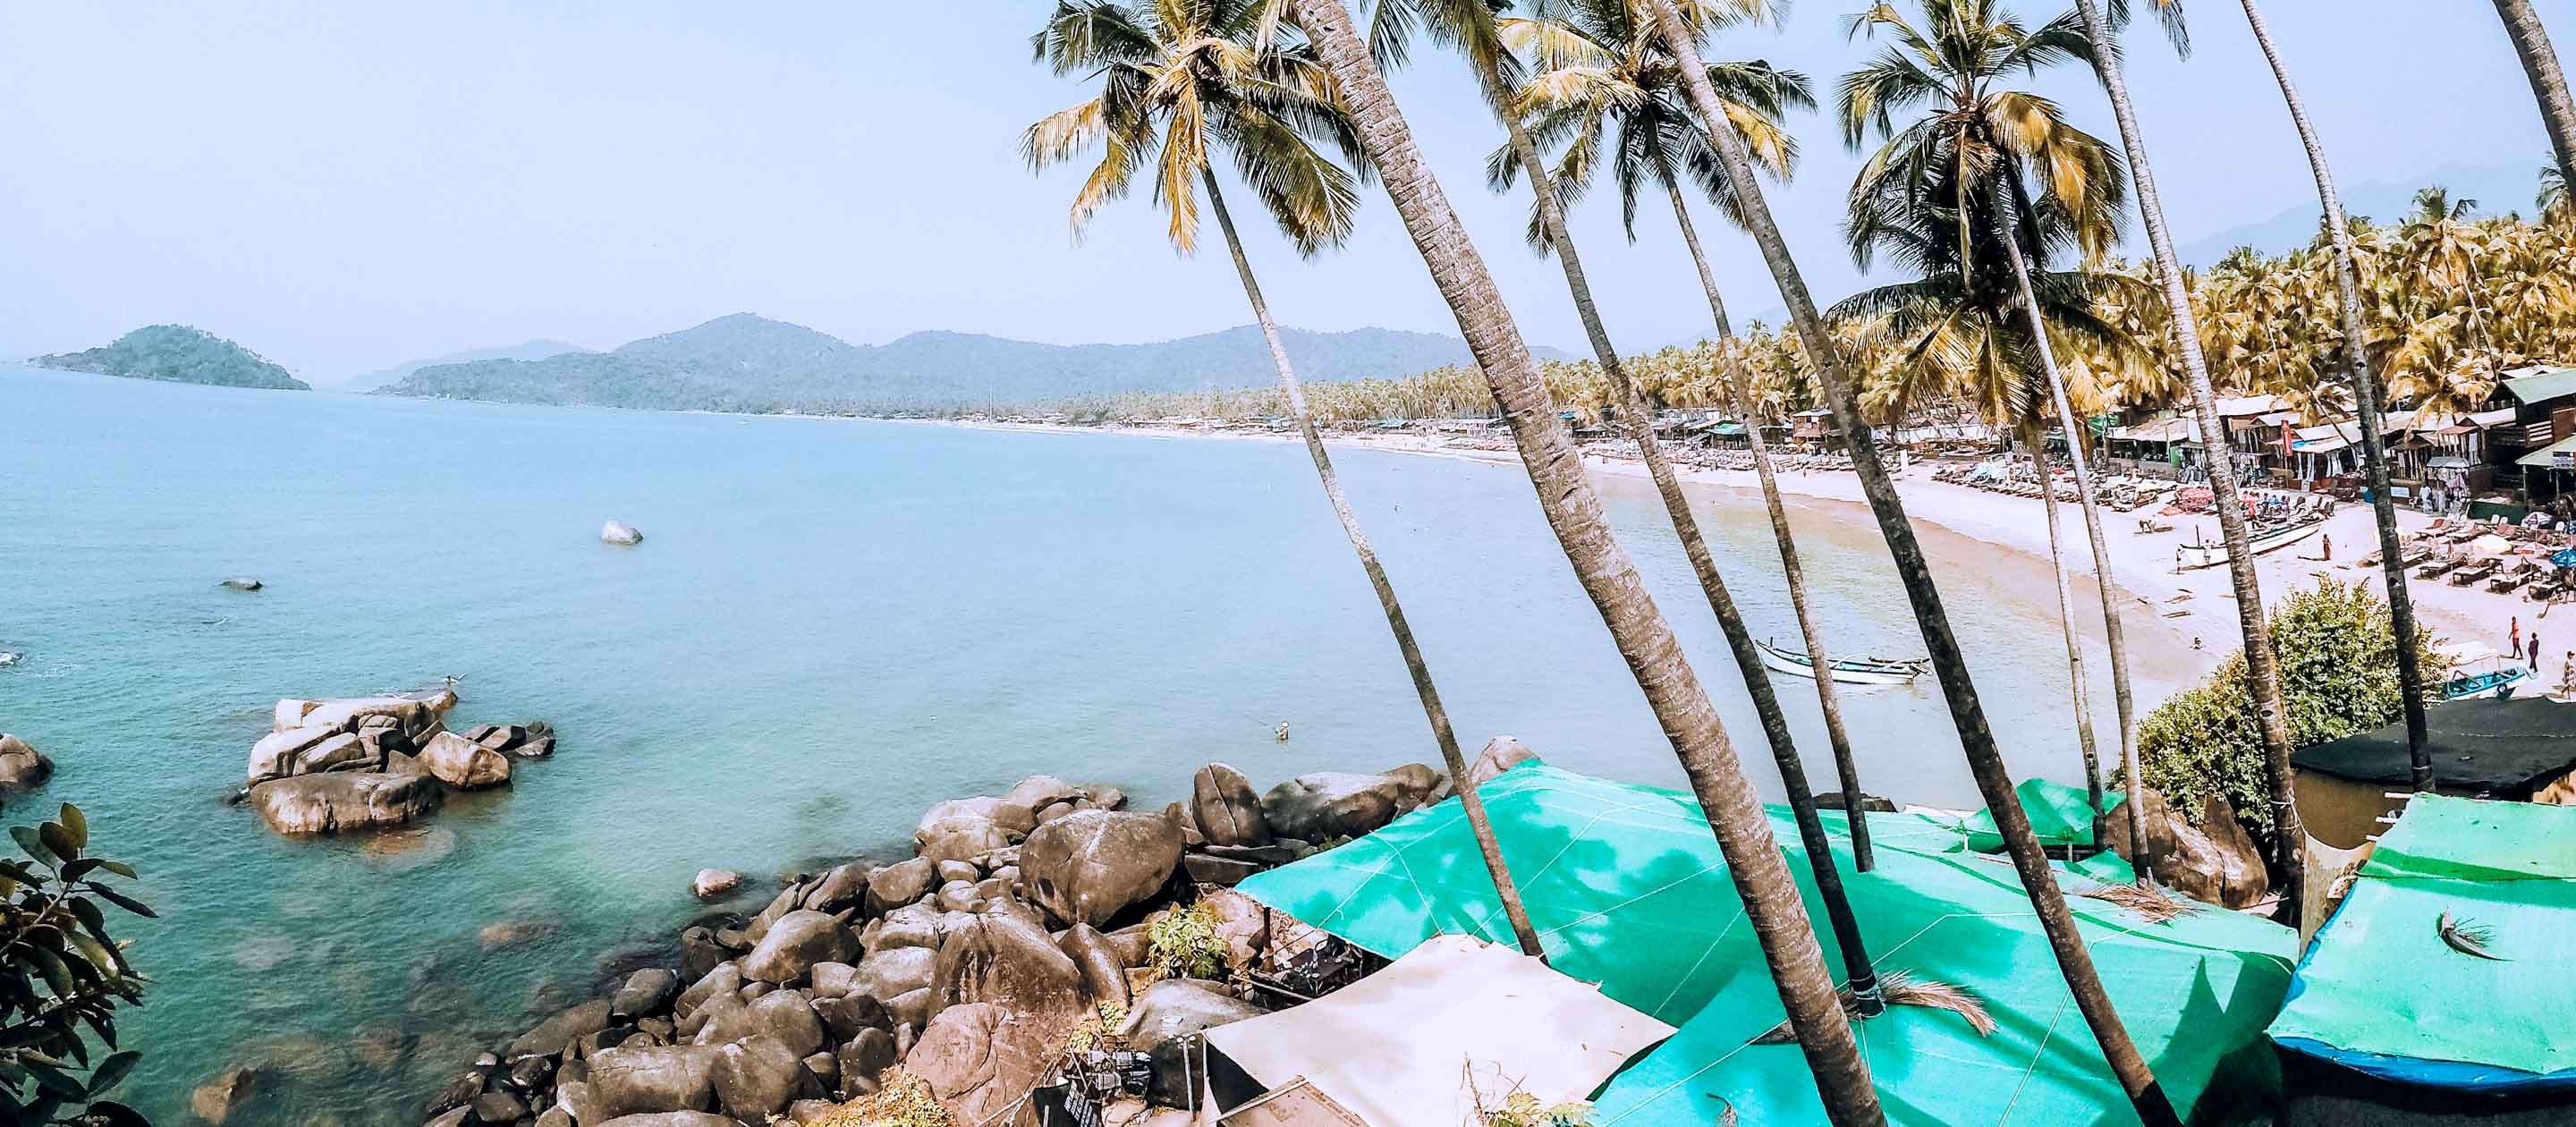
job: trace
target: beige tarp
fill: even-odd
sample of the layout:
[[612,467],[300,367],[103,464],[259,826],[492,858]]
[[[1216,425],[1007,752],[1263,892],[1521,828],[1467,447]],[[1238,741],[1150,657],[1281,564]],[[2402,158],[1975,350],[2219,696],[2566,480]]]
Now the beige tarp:
[[1372,1127],[1454,1127],[1473,1122],[1477,1092],[1493,1106],[1517,1088],[1550,1103],[1585,1099],[1627,1059],[1671,1035],[1674,1029],[1522,954],[1466,936],[1445,935],[1426,941],[1387,968],[1316,1002],[1207,1030],[1207,1044],[1265,1087],[1284,1087],[1300,1079]]

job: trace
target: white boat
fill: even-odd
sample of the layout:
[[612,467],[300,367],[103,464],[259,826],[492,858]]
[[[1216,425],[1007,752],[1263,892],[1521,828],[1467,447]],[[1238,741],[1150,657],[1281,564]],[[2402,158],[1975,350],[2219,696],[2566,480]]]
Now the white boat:
[[[2289,546],[2321,531],[2325,524],[2324,518],[2320,517],[2253,535],[2250,542],[2252,554],[2259,556]],[[2229,555],[2223,539],[2213,544],[2200,540],[2200,530],[2196,529],[2194,542],[2177,546],[2177,571],[2202,568],[2228,563]]]
[[2451,660],[2450,678],[2442,686],[2443,699],[2454,700],[2509,697],[2526,681],[2533,678],[2532,672],[2518,661],[2509,659],[2487,646],[2472,642],[2452,642],[2437,647]]
[[[1911,682],[1929,671],[1928,659],[1895,661],[1873,658],[1832,660],[1829,664],[1831,680],[1837,683],[1864,684],[1903,684]],[[1772,670],[1812,678],[1816,675],[1814,664],[1806,653],[1781,648],[1765,640],[1756,643],[1765,666]]]

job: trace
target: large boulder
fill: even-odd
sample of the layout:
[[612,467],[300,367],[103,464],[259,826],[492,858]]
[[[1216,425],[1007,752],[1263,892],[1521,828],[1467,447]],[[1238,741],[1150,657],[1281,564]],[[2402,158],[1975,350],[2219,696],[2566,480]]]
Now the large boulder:
[[918,854],[933,861],[963,860],[1009,847],[1025,838],[1036,823],[1033,810],[988,795],[972,798],[952,800],[935,805],[924,814],[916,827],[915,838]]
[[440,731],[421,748],[416,757],[432,776],[449,785],[461,789],[478,789],[508,784],[511,778],[513,762],[508,755],[491,749],[452,732]]
[[838,1049],[840,1082],[844,1095],[854,1098],[875,1092],[884,1071],[894,1066],[899,1060],[890,1031],[870,1026],[856,1032]]
[[730,1005],[711,1005],[700,1012],[711,1015],[694,1040],[700,1045],[719,1045],[763,1037],[783,1044],[799,1058],[825,1047],[826,1027],[804,994],[793,990],[776,990],[744,1003],[737,1001]]
[[1147,1098],[1166,1106],[1181,1106],[1193,1095],[1184,1076],[1183,1054],[1188,1038],[1207,1029],[1262,1015],[1262,1009],[1227,994],[1215,983],[1189,979],[1168,979],[1156,983],[1139,995],[1121,1031],[1135,1048],[1152,1056],[1155,1067]]
[[641,543],[644,535],[632,526],[621,521],[610,519],[603,524],[599,537],[603,543],[622,546],[633,546]]
[[872,914],[885,914],[920,900],[938,885],[937,863],[929,857],[916,857],[905,861],[872,870],[867,879],[867,910]]
[[1130,1004],[1130,991],[1125,975],[1124,955],[1120,948],[1103,933],[1087,924],[1076,923],[1057,938],[1057,946],[1072,962],[1080,973],[1084,988],[1093,1002],[1115,1005],[1123,1010]]
[[1059,802],[1072,802],[1086,798],[1084,789],[1054,776],[1041,775],[1022,780],[1002,797],[1002,802],[1037,812]]
[[619,1045],[589,1056],[587,1082],[597,1113],[609,1119],[630,1114],[682,1111],[708,1111],[714,1107],[713,1070],[720,1051],[714,1046]]
[[273,731],[256,742],[249,755],[247,770],[248,781],[254,784],[269,779],[308,773],[301,763],[305,752],[329,740],[338,739],[356,743],[356,736],[325,726],[314,725],[294,727]]
[[1314,843],[1365,835],[1432,800],[1443,782],[1438,772],[1416,763],[1377,775],[1342,772],[1320,772],[1297,777],[1272,788],[1262,799],[1263,810],[1273,834]]
[[[2268,872],[2261,852],[2226,801],[2212,795],[2205,800],[2196,820],[2185,816],[2153,789],[2144,789],[2140,801],[2152,854],[2152,874],[2159,883],[2202,901],[2236,910],[2260,901],[2268,891]],[[2116,809],[2107,819],[2106,844],[2123,858],[2135,862],[2137,852],[2127,813]]]
[[1030,898],[1061,920],[1098,926],[1162,888],[1180,861],[1183,845],[1179,827],[1159,814],[1086,810],[1057,819],[1031,833],[1021,853],[1022,884]]
[[856,951],[856,937],[839,916],[808,910],[798,910],[783,914],[741,961],[744,976],[754,981],[788,985],[804,979],[814,964],[822,962],[847,962]]
[[610,999],[601,998],[572,1007],[541,1022],[511,1043],[502,1055],[506,1061],[532,1056],[555,1057],[563,1054],[567,1046],[583,1037],[601,1032],[608,1024],[612,1008]]
[[[672,1112],[623,1115],[606,1121],[598,1127],[747,1127],[741,1121],[720,1114],[698,1111],[678,1111]],[[580,1121],[580,1127],[592,1127],[587,1121]]]
[[857,964],[851,982],[851,993],[862,994],[885,1001],[932,984],[940,957],[937,949],[913,946],[881,947],[868,952]]
[[250,788],[249,801],[267,823],[282,834],[316,834],[401,825],[435,811],[444,796],[436,781],[426,776],[362,772],[339,772],[269,780]]
[[1190,812],[1205,843],[1220,846],[1260,846],[1270,844],[1272,835],[1257,795],[1246,775],[1229,765],[1215,762],[1199,769],[1193,776]]
[[52,773],[53,765],[49,759],[23,740],[13,735],[0,734],[0,793],[23,792],[41,784]]
[[1465,778],[1479,787],[1514,767],[1537,758],[1536,754],[1511,735],[1500,735],[1493,738],[1468,765]]
[[1016,1012],[997,1004],[981,1003],[946,1008],[932,1019],[903,1059],[904,1069],[925,1082],[933,1095],[956,1113],[961,1123],[978,1124],[996,1116],[1036,1084],[1055,1062],[1074,1021],[1068,1018]]
[[1079,1010],[1085,993],[1083,971],[1058,947],[1044,929],[1019,918],[1003,915],[979,915],[947,936],[938,953],[933,986],[937,1003],[946,1006],[983,1002],[1005,1002],[1017,1011]]
[[699,900],[715,900],[734,892],[742,883],[742,876],[734,871],[712,868],[699,870],[691,883],[691,894]]
[[669,1012],[679,988],[679,976],[671,970],[662,968],[647,968],[634,971],[608,1001],[611,1016],[628,1019],[659,1016]]
[[761,1124],[783,1111],[796,1099],[822,1095],[822,1088],[801,1062],[803,1056],[775,1038],[763,1036],[721,1046],[712,1071],[713,1087],[722,1112],[746,1123]]

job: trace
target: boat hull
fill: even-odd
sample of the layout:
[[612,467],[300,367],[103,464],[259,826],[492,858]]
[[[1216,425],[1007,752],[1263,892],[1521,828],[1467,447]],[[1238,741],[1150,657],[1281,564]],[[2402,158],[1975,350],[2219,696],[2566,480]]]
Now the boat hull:
[[[2264,555],[2299,542],[2322,531],[2324,523],[2321,519],[2252,537],[2250,545],[2253,555]],[[2178,568],[2182,570],[2198,569],[2226,564],[2230,558],[2224,540],[2216,544],[2198,543],[2180,545],[2177,549]]]
[[[1902,663],[1833,661],[1830,670],[1831,680],[1838,684],[1881,685],[1909,684],[1924,672],[1922,666]],[[1812,662],[1804,655],[1756,642],[1763,662],[1767,669],[1813,679],[1817,674]]]

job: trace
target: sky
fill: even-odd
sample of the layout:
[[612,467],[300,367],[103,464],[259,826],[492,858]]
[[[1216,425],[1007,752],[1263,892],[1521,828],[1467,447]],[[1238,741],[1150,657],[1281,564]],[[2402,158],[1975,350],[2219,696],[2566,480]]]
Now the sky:
[[[1020,129],[1088,92],[1031,62],[1028,38],[1053,4],[1014,0],[899,5],[816,0],[717,5],[681,0],[451,0],[377,3],[0,0],[0,356],[90,348],[144,323],[183,322],[232,338],[320,382],[447,352],[550,337],[597,349],[748,310],[869,344],[932,328],[1063,343],[1159,341],[1246,323],[1250,314],[1221,254],[1175,255],[1147,191],[1112,206],[1077,240],[1065,220],[1081,169],[1031,174],[1016,149]],[[2474,0],[2271,0],[2266,12],[2345,183],[2423,181],[2451,168],[2538,167],[2549,155],[2529,89],[2491,6]],[[2236,4],[2198,0],[2188,62],[2145,27],[2129,43],[2130,77],[2177,239],[2186,243],[2314,200],[2304,158]],[[1520,241],[1527,203],[1485,189],[1481,162],[1501,137],[1463,65],[1427,50],[1392,80],[1401,106],[1530,340],[1574,349],[1583,342],[1559,273]],[[1867,284],[1840,243],[1844,195],[1859,164],[1831,123],[1831,83],[1876,47],[1847,41],[1842,22],[1863,0],[1800,0],[1778,28],[1730,32],[1707,50],[1711,58],[1762,58],[1812,76],[1826,108],[1791,120],[1805,159],[1772,205],[1813,288],[1826,302]],[[1347,248],[1309,261],[1256,224],[1246,242],[1277,316],[1297,327],[1456,330],[1382,191],[1369,187],[1361,227]],[[1700,337],[1709,315],[1667,212],[1646,207],[1631,245],[1607,190],[1578,210],[1573,228],[1614,341],[1634,352]],[[1781,307],[1752,244],[1709,213],[1698,225],[1738,319]],[[2083,127],[2115,139],[2106,103],[2080,72],[2035,79]],[[2552,29],[2576,38],[2576,3],[2541,0]],[[2003,0],[2033,21],[2063,9],[2031,0]]]

